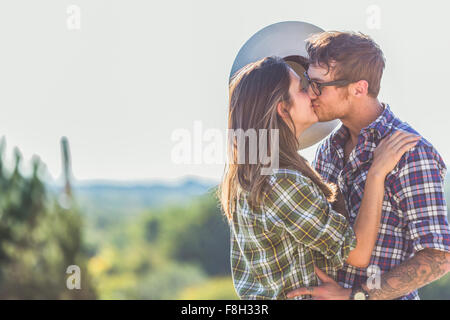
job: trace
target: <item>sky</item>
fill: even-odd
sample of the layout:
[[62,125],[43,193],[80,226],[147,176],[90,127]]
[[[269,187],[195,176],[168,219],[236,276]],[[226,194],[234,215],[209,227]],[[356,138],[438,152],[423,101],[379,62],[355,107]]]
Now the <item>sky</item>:
[[[7,145],[7,159],[11,159],[13,147],[18,147],[23,155],[25,172],[32,155],[38,155],[45,164],[50,175],[57,179],[61,173],[60,138],[65,135],[70,143],[74,176],[79,180],[144,180],[173,181],[186,176],[196,176],[218,181],[223,173],[223,163],[214,163],[206,157],[195,159],[197,153],[207,153],[212,140],[219,144],[227,125],[228,77],[235,57],[241,47],[254,33],[271,24],[283,21],[305,21],[327,30],[354,30],[368,34],[380,45],[386,57],[386,67],[381,86],[380,100],[389,104],[396,115],[410,124],[435,146],[447,163],[450,159],[450,107],[448,101],[450,66],[447,55],[450,51],[448,2],[436,0],[415,2],[409,1],[368,1],[362,0],[282,1],[229,1],[195,0],[186,1],[90,0],[13,0],[0,2],[0,109],[0,135],[5,137]],[[180,133],[191,137],[191,160],[183,164],[174,154]],[[311,161],[315,150],[315,146],[300,152]]]

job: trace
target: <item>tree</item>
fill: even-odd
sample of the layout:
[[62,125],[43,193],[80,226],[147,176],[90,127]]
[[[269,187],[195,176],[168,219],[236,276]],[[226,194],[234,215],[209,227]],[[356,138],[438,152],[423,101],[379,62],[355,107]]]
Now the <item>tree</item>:
[[[5,148],[5,142],[3,138],[0,144],[0,299],[74,299],[95,298],[95,292],[86,269],[86,258],[83,251],[82,234],[82,220],[74,202],[69,206],[61,205],[59,197],[48,190],[41,177],[44,168],[38,157],[34,157],[32,161],[32,173],[30,177],[23,176],[20,170],[21,156],[19,151],[15,148],[15,166],[11,173],[5,169],[3,157]],[[69,290],[66,286],[67,277],[66,270],[71,265],[78,265],[82,271],[81,278],[81,290]]]

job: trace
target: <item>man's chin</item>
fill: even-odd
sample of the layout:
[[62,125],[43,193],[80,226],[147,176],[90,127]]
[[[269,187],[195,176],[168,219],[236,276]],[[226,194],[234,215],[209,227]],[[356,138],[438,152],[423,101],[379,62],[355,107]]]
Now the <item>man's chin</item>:
[[338,119],[337,118],[324,116],[319,116],[318,114],[318,117],[319,121],[317,122],[326,122],[334,120]]

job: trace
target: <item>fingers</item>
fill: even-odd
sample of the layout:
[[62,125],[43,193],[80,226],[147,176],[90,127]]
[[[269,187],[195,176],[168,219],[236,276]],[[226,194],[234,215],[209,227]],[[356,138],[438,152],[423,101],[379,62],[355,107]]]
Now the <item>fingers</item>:
[[420,139],[420,136],[402,130],[398,130],[393,132],[391,136],[382,139],[374,151],[374,160],[371,169],[387,175],[391,171],[393,170],[395,166],[405,153],[406,152],[415,146]]
[[[321,298],[319,294],[319,288],[321,287],[307,287],[305,288],[299,288],[292,291],[287,294],[288,299],[289,298],[293,298],[302,295],[310,295],[314,298],[318,299],[322,299]],[[320,280],[325,283],[328,282],[336,282],[324,272],[320,269],[318,267],[314,266],[315,271]]]
[[[405,146],[415,145],[420,139],[420,137],[416,136],[412,137],[409,137],[404,139],[393,147],[393,148],[397,153],[401,153],[403,154],[402,150],[406,149],[405,148]],[[407,148],[408,151],[411,148]]]
[[324,282],[330,282],[330,280],[334,282],[335,281],[324,272],[320,269],[318,267],[314,266],[315,271],[320,280]]
[[412,142],[407,143],[402,146],[401,147],[397,152],[401,155],[402,155],[411,149],[415,146],[417,145],[419,139],[416,140]]
[[409,143],[418,141],[420,138],[420,136],[414,134],[408,133],[403,135],[402,135],[396,139],[395,143],[392,144],[392,148],[397,152],[406,144],[410,144]]
[[315,295],[314,288],[316,287],[310,287],[308,288],[302,288],[296,289],[288,293],[287,296],[289,298],[293,298],[302,295],[309,295],[313,296]]
[[404,131],[398,130],[391,135],[382,139],[378,145],[378,148],[384,148],[397,142],[400,137],[404,134]]
[[403,133],[405,132],[401,130],[396,130],[391,136],[387,137],[384,138],[380,141],[379,146],[381,146],[385,144],[393,141]]
[[386,138],[384,139],[393,144],[397,142],[406,136],[412,134],[406,131],[400,130],[396,130],[393,134]]
[[401,149],[402,149],[404,145],[414,141],[420,140],[420,136],[417,135],[412,133],[401,130],[397,130],[390,136],[386,138],[382,139],[382,140],[379,145],[379,146],[383,148],[390,149],[395,152],[397,152]]
[[401,130],[397,130],[390,136],[382,140],[386,140],[386,142],[394,142],[405,134],[406,134],[406,132]]
[[389,144],[393,146],[395,145],[404,139],[410,137],[416,136],[415,134],[411,133],[401,130],[397,130],[395,133],[390,136],[388,140]]

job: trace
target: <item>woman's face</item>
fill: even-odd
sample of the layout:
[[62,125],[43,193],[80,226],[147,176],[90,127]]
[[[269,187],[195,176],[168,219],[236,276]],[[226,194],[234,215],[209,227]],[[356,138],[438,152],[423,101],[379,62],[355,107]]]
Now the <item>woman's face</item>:
[[300,77],[290,68],[290,83],[289,92],[291,100],[291,105],[288,111],[295,125],[297,140],[302,133],[313,124],[319,120],[313,109],[310,98],[307,92],[302,89]]

